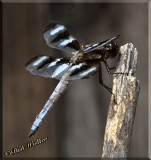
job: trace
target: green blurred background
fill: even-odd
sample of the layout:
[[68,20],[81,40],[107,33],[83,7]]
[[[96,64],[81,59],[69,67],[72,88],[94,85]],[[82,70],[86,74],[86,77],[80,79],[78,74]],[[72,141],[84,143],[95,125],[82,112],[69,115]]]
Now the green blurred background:
[[[25,63],[34,56],[40,55],[57,56],[55,57],[69,56],[57,50],[49,48],[45,43],[43,36],[43,31],[46,25],[53,21],[63,24],[69,29],[70,33],[84,44],[99,42],[107,39],[119,34],[121,35],[118,41],[119,45],[123,45],[129,42],[134,44],[139,53],[138,62],[137,79],[140,80],[141,86],[131,141],[130,148],[129,157],[147,157],[148,153],[148,95],[148,3],[3,3],[3,151],[10,150],[15,147],[20,147],[21,145],[37,138],[41,138],[48,137],[48,140],[44,143],[24,151],[13,156],[14,157],[101,157],[107,113],[111,95],[103,87],[99,85],[97,73],[94,77],[87,80],[78,80],[73,82],[59,99],[36,134],[29,139],[27,135],[36,116],[40,111],[58,83],[58,80],[45,78],[31,75],[25,68]],[[108,86],[112,86],[112,76],[108,74],[103,67],[103,77],[104,81]],[[109,61],[110,66],[114,66],[117,59]]]

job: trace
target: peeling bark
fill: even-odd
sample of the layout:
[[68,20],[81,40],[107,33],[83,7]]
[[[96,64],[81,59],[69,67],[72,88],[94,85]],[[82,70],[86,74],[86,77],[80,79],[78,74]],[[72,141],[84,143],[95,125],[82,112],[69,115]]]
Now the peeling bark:
[[102,158],[127,158],[128,150],[129,152],[130,140],[135,116],[136,108],[139,92],[140,87],[139,82],[136,78],[137,57],[138,53],[136,49],[137,48],[134,48],[133,44],[129,43],[124,45],[120,47],[120,55],[116,71],[114,72],[121,72],[125,74],[120,74],[114,75],[113,80],[113,89],[112,91],[115,96],[115,102],[114,100],[114,96],[112,95],[108,113],[104,139],[103,151]]

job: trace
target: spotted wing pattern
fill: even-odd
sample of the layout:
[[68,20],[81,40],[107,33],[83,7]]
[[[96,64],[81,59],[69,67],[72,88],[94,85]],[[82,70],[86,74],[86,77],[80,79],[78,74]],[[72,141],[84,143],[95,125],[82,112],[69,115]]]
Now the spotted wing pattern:
[[88,65],[85,63],[80,63],[75,65],[71,64],[70,63],[69,59],[65,58],[56,58],[45,56],[40,56],[32,58],[30,61],[28,61],[26,65],[26,69],[32,73],[30,74],[38,75],[44,77],[51,78],[55,78],[60,80],[62,76],[63,76],[65,72],[70,72],[70,76],[69,76],[68,80],[72,80],[89,78],[89,77],[97,72],[97,67]]
[[71,66],[68,70],[71,72],[69,77],[69,81],[70,80],[85,79],[88,78],[93,75],[97,72],[97,68],[96,66],[92,66],[88,65],[85,63],[79,63],[81,64]]
[[52,78],[61,79],[62,76],[66,71],[69,67],[69,59],[65,58],[57,58],[45,56],[38,56],[31,59],[31,60],[26,63],[26,69],[32,73],[30,74],[38,75],[43,77]]
[[65,26],[55,23],[50,23],[45,29],[44,34],[44,38],[48,46],[54,48],[63,50],[70,53],[70,54],[74,54],[78,51],[82,49],[82,46],[78,40],[76,39],[71,35],[70,34]]

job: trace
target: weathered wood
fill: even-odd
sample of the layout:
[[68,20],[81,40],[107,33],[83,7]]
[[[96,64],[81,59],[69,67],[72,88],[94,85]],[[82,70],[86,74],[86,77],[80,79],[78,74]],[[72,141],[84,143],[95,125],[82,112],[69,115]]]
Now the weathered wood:
[[113,94],[110,102],[108,114],[106,126],[104,140],[103,151],[102,158],[126,158],[129,150],[130,141],[135,115],[138,96],[140,87],[139,82],[136,78],[137,54],[138,55],[136,48],[134,48],[133,44],[129,43],[124,45],[120,47],[120,57],[118,62],[116,71],[114,72],[121,72],[126,74],[120,74],[114,75],[113,82],[113,93],[115,96],[115,102]]

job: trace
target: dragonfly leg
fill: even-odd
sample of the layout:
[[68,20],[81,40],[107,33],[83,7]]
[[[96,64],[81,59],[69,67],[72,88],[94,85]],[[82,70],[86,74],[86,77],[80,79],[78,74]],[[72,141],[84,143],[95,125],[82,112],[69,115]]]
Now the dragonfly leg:
[[115,95],[112,93],[112,89],[104,84],[103,82],[102,75],[102,68],[100,63],[99,72],[99,83],[104,87],[112,94]]
[[116,65],[115,67],[109,67],[109,70],[113,70],[116,69]]
[[106,61],[104,61],[104,63],[108,73],[111,74],[126,74],[121,72],[116,72],[112,73],[110,70],[117,68],[115,67],[109,68],[109,67]]
[[115,96],[113,93],[111,88],[107,86],[103,83],[102,74],[102,68],[100,63],[99,70],[99,83],[111,93],[114,97],[114,103],[116,103]]

